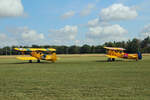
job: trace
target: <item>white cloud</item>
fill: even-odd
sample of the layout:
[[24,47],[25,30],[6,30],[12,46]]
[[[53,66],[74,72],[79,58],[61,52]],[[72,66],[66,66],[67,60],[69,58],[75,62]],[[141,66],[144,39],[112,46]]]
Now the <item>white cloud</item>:
[[34,30],[26,30],[28,31],[24,31],[21,35],[22,39],[26,42],[29,42],[34,43],[35,41],[35,43],[39,41],[44,39],[44,34],[42,33],[38,33]]
[[67,19],[75,15],[75,12],[74,11],[71,11],[64,13],[62,16],[63,19]]
[[11,37],[9,37],[5,34],[4,33],[0,33],[0,47],[7,46],[18,45],[16,39]]
[[99,23],[99,18],[98,18],[88,21],[88,26],[97,26]]
[[103,43],[107,41],[119,41],[127,39],[125,37],[128,32],[128,31],[120,26],[121,25],[115,24],[115,25],[103,26],[89,27],[89,32],[88,30],[87,36],[91,41],[94,40],[98,41],[99,42]]
[[77,35],[78,31],[78,27],[77,26],[73,26],[67,25],[66,26],[60,29],[52,30],[50,30],[50,32],[49,37],[53,40],[50,42],[54,42],[54,44],[65,44],[63,45],[68,44],[73,42],[71,41],[75,41],[74,40]]
[[32,42],[36,42],[44,39],[45,38],[43,33],[37,33],[37,31],[32,29],[29,29],[29,28],[25,26],[25,27],[10,28],[8,28],[8,32],[13,33],[15,33],[12,35],[16,35],[15,36],[20,38],[24,41]]
[[24,10],[23,6],[21,2],[21,0],[0,0],[0,17],[9,17],[22,16],[24,14]]
[[101,20],[108,21],[113,21],[124,20],[128,20],[136,18],[138,15],[137,11],[135,11],[137,10],[131,7],[125,6],[122,4],[114,4],[110,6],[110,7],[102,9],[100,13]]
[[16,33],[15,36],[16,34],[15,38],[16,37],[18,42],[20,43],[18,44],[25,45],[40,44],[46,43],[43,41],[45,41],[45,37],[43,33],[38,33],[36,30],[30,29],[27,27],[19,27],[16,29]]
[[84,9],[80,12],[80,16],[86,16],[90,14],[95,7],[95,4],[93,4],[89,3],[85,9]]
[[46,44],[53,45],[71,45],[75,43],[76,43],[76,37],[78,32],[78,28],[77,26],[73,26],[67,25],[64,27],[59,29],[51,30],[50,29],[50,33],[48,37],[47,37],[42,33],[38,33],[36,30],[30,29],[27,27],[8,28],[8,32],[12,34],[2,34],[1,32],[0,37],[0,45],[3,46],[20,45],[27,45],[29,46],[34,44],[41,45],[48,45]]
[[6,28],[8,32],[15,34],[19,34],[25,31],[28,31],[30,29],[26,26],[22,27],[8,27]]
[[30,45],[37,44],[39,45],[46,44],[46,42],[47,42],[43,33],[39,33],[35,30],[30,29],[27,27],[17,27],[19,28],[9,29],[10,34],[11,33],[13,33],[8,35],[6,34],[0,34],[0,45],[4,46],[19,45]]
[[7,37],[5,34],[1,33],[0,34],[0,40],[5,40]]
[[141,38],[145,38],[149,36],[150,38],[150,24],[149,24],[145,26],[144,27],[141,32],[140,36]]

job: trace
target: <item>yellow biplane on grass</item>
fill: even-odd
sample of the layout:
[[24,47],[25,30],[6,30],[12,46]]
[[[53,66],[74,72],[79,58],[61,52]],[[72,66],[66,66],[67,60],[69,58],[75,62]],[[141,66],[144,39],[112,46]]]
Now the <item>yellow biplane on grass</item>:
[[126,49],[122,48],[110,47],[104,47],[107,51],[106,57],[107,55],[108,59],[107,61],[115,61],[115,58],[119,58],[130,59],[135,59],[137,61],[142,59],[142,56],[140,52],[139,52],[136,54],[128,54],[123,51]]
[[[30,62],[31,64],[33,60],[37,60],[38,64],[40,61],[40,60],[44,60],[49,61],[56,62],[57,58],[55,51],[56,53],[56,49],[50,48],[45,49],[47,48],[13,48],[17,51],[23,52],[22,53],[23,56],[25,52],[30,52],[31,57],[22,56],[20,57],[16,57],[17,59],[22,60],[26,60]],[[44,54],[43,52],[47,52],[49,54]]]

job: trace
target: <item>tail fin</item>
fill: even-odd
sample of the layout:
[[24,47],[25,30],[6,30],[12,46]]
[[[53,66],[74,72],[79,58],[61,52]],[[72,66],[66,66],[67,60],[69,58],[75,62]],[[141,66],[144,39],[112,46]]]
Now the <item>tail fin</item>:
[[51,59],[52,57],[52,62],[56,62],[57,58],[56,53],[52,53]]
[[138,59],[141,60],[142,60],[142,55],[139,51],[137,54],[138,54]]

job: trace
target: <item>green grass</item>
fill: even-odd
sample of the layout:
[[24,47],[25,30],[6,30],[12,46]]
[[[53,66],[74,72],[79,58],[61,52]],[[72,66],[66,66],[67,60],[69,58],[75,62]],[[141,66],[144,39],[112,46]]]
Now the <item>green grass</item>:
[[54,63],[45,62],[41,63],[32,63],[32,64],[14,59],[0,59],[0,100],[149,100],[150,98],[150,56],[145,56],[143,60],[138,62],[131,60],[127,60],[112,62],[105,62],[106,58],[104,57],[67,57],[61,58],[58,62]]

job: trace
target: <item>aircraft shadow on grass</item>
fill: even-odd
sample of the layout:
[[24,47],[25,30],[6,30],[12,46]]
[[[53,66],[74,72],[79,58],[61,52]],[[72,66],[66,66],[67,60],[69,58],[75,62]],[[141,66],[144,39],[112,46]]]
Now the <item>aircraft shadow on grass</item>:
[[[37,62],[39,63],[35,62],[30,63],[28,62],[15,62],[13,63],[0,63],[0,65],[13,65],[26,64],[30,65],[35,64],[53,64],[55,63],[49,62]],[[133,62],[135,61],[127,60],[115,60],[115,62]],[[102,62],[105,62],[110,63],[106,60],[97,60],[92,62],[100,62],[98,63]],[[69,63],[69,62],[68,61],[68,63]],[[112,63],[113,63],[113,62],[112,61]]]
[[[132,62],[134,61],[128,60],[115,60],[115,62]],[[106,60],[97,60],[94,62],[109,62]]]
[[38,62],[40,63],[34,62],[31,63],[27,62],[16,62],[14,63],[0,63],[0,65],[9,65],[22,64],[31,64],[29,65],[34,64],[53,64],[50,62]]

